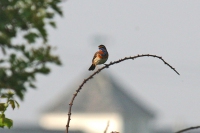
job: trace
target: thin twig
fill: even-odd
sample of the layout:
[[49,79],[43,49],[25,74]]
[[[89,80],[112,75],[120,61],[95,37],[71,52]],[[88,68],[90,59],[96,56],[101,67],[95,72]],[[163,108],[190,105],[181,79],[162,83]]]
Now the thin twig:
[[104,132],[105,133],[107,132],[109,126],[109,122],[108,120],[106,128]]
[[200,126],[195,126],[197,127],[191,127],[181,130],[177,132],[174,133],[181,133],[191,130],[200,128]]
[[68,119],[66,127],[66,133],[68,133],[69,126],[71,118],[71,111],[73,103],[75,98],[78,94],[78,91],[79,93],[85,83],[89,80],[93,78],[93,76],[94,76],[103,70],[103,69],[108,68],[109,68],[109,66],[119,63],[126,60],[133,59],[133,60],[140,57],[154,57],[159,59],[163,61],[165,65],[169,66],[172,70],[174,70],[179,76],[180,74],[174,69],[176,68],[174,68],[161,57],[156,55],[147,54],[143,54],[141,55],[133,56],[122,58],[124,59],[120,59],[117,61],[111,62],[108,64],[107,64],[96,71],[82,82],[82,84],[81,84],[73,95],[73,96],[69,104],[68,117]]

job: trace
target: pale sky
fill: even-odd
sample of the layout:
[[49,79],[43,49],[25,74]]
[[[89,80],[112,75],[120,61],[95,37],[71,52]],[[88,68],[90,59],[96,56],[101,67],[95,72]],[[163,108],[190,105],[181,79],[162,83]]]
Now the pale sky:
[[[178,75],[161,61],[159,59],[146,57],[123,62],[113,66],[104,71],[106,71],[114,76],[127,87],[132,95],[136,96],[152,109],[156,111],[157,115],[155,123],[161,126],[174,126],[178,124],[189,126],[193,126],[200,125],[200,108],[199,104],[200,98],[200,10],[200,1],[198,0],[140,0],[139,1],[133,0],[69,0],[61,4],[64,11],[64,18],[56,17],[57,25],[57,29],[49,29],[49,37],[50,43],[57,47],[55,53],[59,54],[63,63],[63,67],[52,67],[52,73],[47,76],[38,76],[37,82],[38,90],[28,90],[24,102],[20,103],[21,107],[13,111],[10,109],[7,113],[7,117],[12,118],[16,124],[23,122],[31,122],[35,123],[39,119],[41,110],[61,95],[63,91],[67,91],[72,84],[77,80],[77,87],[85,77],[84,73],[88,74],[93,73],[88,71],[93,55],[97,50],[98,43],[103,43],[107,47],[109,54],[108,62],[117,60],[126,56],[133,56],[139,54],[155,54],[162,57],[178,71],[182,75]],[[102,37],[104,41],[94,41],[96,36]]]

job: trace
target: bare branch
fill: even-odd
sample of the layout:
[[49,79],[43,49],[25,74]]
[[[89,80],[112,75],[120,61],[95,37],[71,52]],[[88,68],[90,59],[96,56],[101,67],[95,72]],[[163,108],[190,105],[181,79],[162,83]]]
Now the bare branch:
[[200,128],[200,126],[195,126],[197,127],[191,127],[181,130],[177,132],[174,133],[181,133],[191,130]]
[[108,120],[106,128],[104,132],[105,133],[107,132],[109,126],[109,122]]
[[110,62],[109,64],[105,64],[105,66],[101,68],[96,71],[82,82],[82,83],[73,95],[73,96],[70,103],[69,102],[68,118],[67,124],[66,127],[66,133],[68,133],[69,126],[71,118],[71,111],[73,103],[73,102],[75,98],[78,94],[78,91],[79,93],[85,83],[89,80],[93,78],[93,76],[94,76],[103,70],[103,69],[108,68],[109,68],[109,66],[119,63],[123,61],[131,59],[133,60],[140,57],[154,57],[159,59],[163,61],[165,65],[169,66],[172,70],[174,70],[179,76],[180,74],[174,69],[176,68],[174,68],[161,57],[156,55],[147,54],[143,54],[141,55],[133,56],[122,58],[124,59],[119,59],[118,61]]

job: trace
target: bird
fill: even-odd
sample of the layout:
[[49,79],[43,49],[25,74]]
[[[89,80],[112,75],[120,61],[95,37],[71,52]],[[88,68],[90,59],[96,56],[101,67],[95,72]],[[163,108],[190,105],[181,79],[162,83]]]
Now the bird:
[[93,71],[95,69],[96,65],[104,64],[107,60],[109,55],[107,50],[105,46],[104,45],[100,45],[98,46],[99,50],[100,51],[97,51],[94,55],[93,59],[92,60],[92,64],[88,70],[91,71]]

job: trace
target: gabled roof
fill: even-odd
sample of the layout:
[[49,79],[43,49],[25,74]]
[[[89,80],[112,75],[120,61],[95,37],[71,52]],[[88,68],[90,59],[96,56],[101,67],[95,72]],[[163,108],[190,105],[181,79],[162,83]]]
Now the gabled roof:
[[[122,85],[122,81],[120,80],[116,80],[112,77],[110,73],[106,74],[105,72],[101,72],[92,79],[87,82],[83,87],[76,97],[72,108],[72,112],[93,113],[101,112],[103,113],[116,112],[123,113],[121,112],[127,113],[136,111],[136,110],[144,113],[149,116],[153,117],[153,113],[137,99],[132,96],[134,95],[130,95]],[[56,104],[50,106],[50,108],[45,112],[48,113],[66,113],[68,112],[69,104],[73,95],[78,87],[81,83],[78,83],[74,82],[74,86],[70,88],[66,88],[66,93],[64,93],[56,99],[59,99]],[[131,93],[132,91],[128,92]]]

